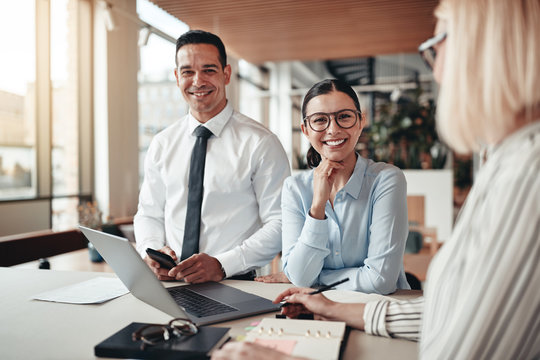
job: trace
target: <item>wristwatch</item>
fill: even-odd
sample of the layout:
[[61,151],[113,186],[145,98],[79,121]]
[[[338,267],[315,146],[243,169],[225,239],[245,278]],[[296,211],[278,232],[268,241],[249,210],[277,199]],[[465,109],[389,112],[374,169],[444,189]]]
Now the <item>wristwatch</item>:
[[224,268],[223,265],[222,266],[220,262],[221,268],[221,269],[223,276],[222,280],[224,280],[226,277],[226,273]]

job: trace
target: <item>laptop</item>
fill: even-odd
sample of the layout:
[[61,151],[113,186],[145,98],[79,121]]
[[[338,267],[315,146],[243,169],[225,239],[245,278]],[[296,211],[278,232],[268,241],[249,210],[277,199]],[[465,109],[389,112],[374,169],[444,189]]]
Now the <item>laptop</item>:
[[245,292],[221,283],[211,282],[176,286],[165,288],[127,239],[88,228],[79,225],[79,228],[86,237],[97,249],[102,256],[112,268],[120,279],[135,297],[152,306],[174,317],[187,317],[198,325],[206,325],[263,313],[279,311],[279,304],[274,304],[269,300],[256,295]]

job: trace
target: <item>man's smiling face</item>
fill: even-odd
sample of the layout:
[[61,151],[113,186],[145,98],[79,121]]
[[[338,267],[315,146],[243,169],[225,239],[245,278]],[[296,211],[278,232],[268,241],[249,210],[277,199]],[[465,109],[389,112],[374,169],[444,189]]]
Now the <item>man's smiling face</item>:
[[223,110],[227,103],[225,87],[230,82],[231,70],[230,65],[227,65],[223,68],[219,59],[219,54],[218,50],[215,46],[208,44],[191,44],[182,46],[177,53],[178,66],[175,70],[175,75],[177,80],[177,84],[181,91],[184,98],[189,105],[192,115],[199,121],[203,123],[209,120]]

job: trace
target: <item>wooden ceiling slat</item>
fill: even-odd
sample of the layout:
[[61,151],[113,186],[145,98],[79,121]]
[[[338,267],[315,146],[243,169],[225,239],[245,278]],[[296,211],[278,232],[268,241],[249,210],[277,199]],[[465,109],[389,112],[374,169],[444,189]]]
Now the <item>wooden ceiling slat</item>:
[[183,0],[150,0],[164,10],[194,28],[215,32],[223,39],[229,52],[254,63],[261,63],[265,61],[332,59],[416,51],[417,46],[432,34],[434,25],[433,10],[439,0],[333,0],[275,0],[271,1],[249,0],[221,1]]

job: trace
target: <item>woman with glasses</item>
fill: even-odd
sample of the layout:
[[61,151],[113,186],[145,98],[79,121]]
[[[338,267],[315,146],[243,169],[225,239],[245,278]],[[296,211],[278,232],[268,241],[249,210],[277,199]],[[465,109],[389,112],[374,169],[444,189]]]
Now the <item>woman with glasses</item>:
[[399,289],[409,289],[403,268],[403,254],[408,231],[406,199],[406,183],[403,173],[394,166],[365,159],[358,155],[355,148],[364,126],[364,121],[356,93],[350,86],[340,80],[324,80],[314,85],[305,96],[302,107],[303,122],[301,128],[311,145],[307,155],[308,165],[314,170],[301,173],[287,179],[282,190],[282,257],[284,274],[296,286],[313,286],[329,284],[345,278],[350,279],[337,288],[373,293],[387,294]]
[[[440,134],[453,149],[460,152],[479,152],[483,162],[449,239],[431,262],[427,275],[425,297],[412,301],[383,301],[364,304],[343,304],[332,302],[322,295],[307,295],[308,289],[291,289],[279,295],[276,302],[286,297],[288,302],[298,305],[285,307],[283,312],[293,317],[302,312],[315,313],[315,318],[346,321],[349,326],[364,330],[373,335],[419,340],[420,359],[540,359],[540,349],[540,216],[540,0],[442,0],[436,11],[437,23],[434,38],[421,45],[419,49],[433,69],[435,78],[441,84],[437,110],[437,121]],[[258,349],[255,345],[231,345],[220,354],[234,358]],[[274,352],[272,359],[286,359],[284,355]]]

